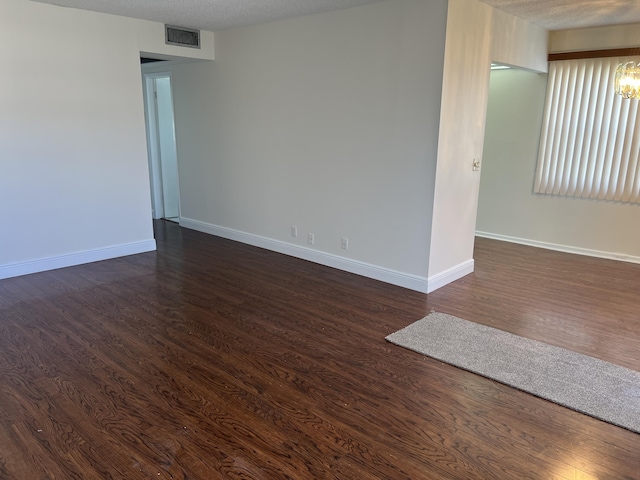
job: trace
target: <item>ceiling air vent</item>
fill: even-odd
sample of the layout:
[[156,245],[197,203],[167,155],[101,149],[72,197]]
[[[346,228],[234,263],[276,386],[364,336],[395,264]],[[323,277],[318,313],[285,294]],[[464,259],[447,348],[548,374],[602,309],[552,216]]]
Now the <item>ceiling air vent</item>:
[[200,48],[200,32],[201,31],[187,28],[165,25],[165,44],[194,48]]

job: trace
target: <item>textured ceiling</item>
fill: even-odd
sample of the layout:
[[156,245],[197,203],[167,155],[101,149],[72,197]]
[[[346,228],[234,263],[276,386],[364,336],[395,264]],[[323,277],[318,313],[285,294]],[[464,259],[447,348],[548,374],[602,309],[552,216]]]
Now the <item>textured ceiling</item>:
[[505,12],[530,21],[548,30],[556,30],[635,23],[640,23],[640,1],[636,0],[479,0],[485,3],[491,5]]
[[171,25],[213,31],[239,26],[251,25],[275,20],[325,12],[378,2],[382,0],[35,0],[40,2],[154,21]]
[[[46,3],[150,20],[180,26],[213,31],[238,26],[248,25],[367,4],[374,3],[381,0],[35,0]],[[548,30],[554,30],[631,23],[640,23],[640,1],[636,0],[479,0],[501,10],[539,25]]]

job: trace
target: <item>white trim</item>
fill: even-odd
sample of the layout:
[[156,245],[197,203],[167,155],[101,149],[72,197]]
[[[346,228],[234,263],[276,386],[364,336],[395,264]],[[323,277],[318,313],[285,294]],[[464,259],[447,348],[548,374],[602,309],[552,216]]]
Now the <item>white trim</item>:
[[120,257],[157,250],[156,249],[156,241],[150,240],[79,252],[6,265],[0,265],[0,279],[3,279],[51,270]]
[[474,270],[474,259],[470,259],[458,265],[432,276],[428,278],[428,288],[426,293],[430,293],[473,272]]
[[476,231],[476,236],[491,239],[530,246],[568,253],[621,261],[632,263],[640,264],[640,257],[624,254],[589,249],[540,241],[539,241],[479,231]]
[[183,227],[273,251],[359,275],[427,294],[428,283],[426,278],[389,269],[300,246],[244,232],[203,222],[181,216],[179,224]]

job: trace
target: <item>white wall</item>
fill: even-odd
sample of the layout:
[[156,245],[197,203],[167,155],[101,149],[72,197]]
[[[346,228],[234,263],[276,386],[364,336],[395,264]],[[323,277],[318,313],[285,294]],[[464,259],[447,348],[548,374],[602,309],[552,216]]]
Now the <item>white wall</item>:
[[481,235],[551,248],[605,257],[624,258],[633,261],[640,261],[640,206],[588,199],[532,194],[546,86],[546,75],[516,70],[492,72],[491,79],[483,166],[478,213],[477,228]]
[[[368,273],[399,284],[405,280],[423,289],[427,271],[441,88],[447,2],[401,1],[376,4],[216,33],[216,61],[179,65],[172,68],[180,169],[182,224],[344,268]],[[349,237],[349,251],[341,250],[341,237]],[[307,245],[307,232],[315,233],[315,246]],[[298,226],[299,238],[290,237],[290,226]]]
[[610,26],[554,31],[550,32],[550,39],[549,52],[554,53],[608,49],[640,47],[640,24],[631,24],[627,25]]
[[479,178],[479,172],[472,171],[473,159],[481,159],[483,135],[490,62],[492,8],[480,2],[460,0],[449,0],[448,13],[444,77],[439,142],[429,269],[432,289],[440,286],[439,277],[443,277],[445,282],[473,271],[473,227],[475,223]]
[[538,26],[498,10],[493,9],[492,32],[491,61],[516,66],[538,72],[548,72],[548,60],[549,32]]
[[[19,0],[0,0],[0,201],[3,211],[0,239],[0,278],[156,249],[152,229],[140,66],[139,21],[125,18]],[[152,40],[147,36],[146,48],[163,50],[164,36]]]
[[545,68],[547,36],[545,31],[474,0],[449,0],[445,62],[433,219],[429,267],[429,287],[430,291],[473,271],[473,255],[480,177],[480,172],[472,169],[474,159],[482,160],[490,64],[494,60],[534,69]]

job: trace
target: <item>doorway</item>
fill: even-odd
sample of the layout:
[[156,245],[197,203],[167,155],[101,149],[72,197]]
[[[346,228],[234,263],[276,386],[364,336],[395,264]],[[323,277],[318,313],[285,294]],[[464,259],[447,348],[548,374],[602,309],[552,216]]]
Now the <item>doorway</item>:
[[152,207],[152,215],[154,219],[165,219],[179,223],[180,219],[180,196],[174,113],[170,73],[144,73],[143,78],[148,151]]

